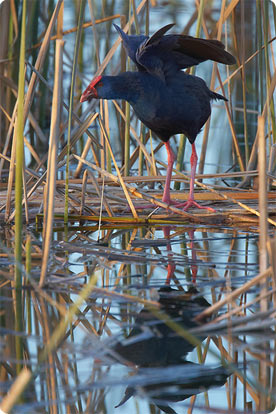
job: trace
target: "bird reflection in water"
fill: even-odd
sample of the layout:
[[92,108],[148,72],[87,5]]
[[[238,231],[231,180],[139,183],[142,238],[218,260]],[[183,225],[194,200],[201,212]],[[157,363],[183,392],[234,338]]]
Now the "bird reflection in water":
[[[158,407],[166,413],[176,413],[168,404],[174,402],[182,401],[194,395],[205,391],[214,386],[221,386],[225,383],[229,373],[223,366],[212,368],[190,362],[186,358],[188,353],[196,347],[196,342],[192,343],[180,334],[183,328],[186,332],[199,325],[193,318],[210,305],[203,297],[198,295],[196,288],[191,286],[187,292],[172,289],[169,285],[158,289],[160,308],[157,318],[150,310],[144,309],[137,316],[132,330],[126,339],[121,341],[114,347],[114,351],[119,355],[121,361],[124,360],[126,364],[138,367],[136,375],[144,378],[139,387],[130,386],[126,389],[124,397],[117,407],[121,406],[131,397],[136,394],[138,389]],[[196,339],[201,342],[205,339],[205,335]],[[176,329],[172,328],[168,320],[172,322]],[[180,333],[176,332],[179,328]]]
[[[171,288],[169,285],[175,270],[175,266],[171,256],[169,260],[166,284],[158,290],[160,308],[157,313],[145,308],[136,316],[134,325],[129,335],[124,339],[117,343],[113,350],[118,355],[118,359],[128,365],[136,368],[135,376],[138,380],[135,385],[127,387],[125,395],[117,407],[123,405],[128,399],[137,394],[142,395],[147,398],[165,413],[176,413],[170,404],[184,400],[192,396],[205,391],[214,386],[222,386],[226,381],[229,374],[228,370],[222,366],[211,368],[204,365],[191,362],[186,359],[189,352],[190,352],[207,337],[203,336],[188,340],[187,332],[194,328],[207,323],[208,319],[202,320],[200,324],[195,321],[195,317],[210,305],[204,297],[200,295],[194,284],[186,291]],[[163,229],[165,237],[169,237],[169,228]],[[169,243],[167,250],[171,253],[171,247]]]

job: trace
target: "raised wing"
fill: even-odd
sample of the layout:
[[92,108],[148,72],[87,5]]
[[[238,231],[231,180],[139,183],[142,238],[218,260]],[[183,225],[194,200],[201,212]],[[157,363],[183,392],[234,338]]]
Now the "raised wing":
[[161,28],[150,37],[142,35],[128,35],[114,23],[115,27],[122,39],[125,48],[128,55],[137,66],[139,71],[146,71],[159,77],[165,80],[166,76],[172,75],[178,71],[198,64],[206,60],[210,60],[229,65],[235,64],[236,60],[229,52],[225,51],[225,47],[223,43],[217,40],[208,40],[185,35],[165,35],[166,32],[172,28],[175,24],[169,24]]
[[139,64],[136,59],[136,53],[139,48],[140,45],[150,37],[143,35],[128,35],[117,25],[113,23],[113,25],[122,39],[123,45],[126,51],[126,52],[132,61],[137,65],[138,69],[144,71],[145,69],[139,65]]
[[192,37],[185,35],[164,35],[174,24],[170,24],[160,29],[156,33],[141,44],[137,50],[136,55],[136,62],[147,71],[164,79],[170,74],[185,68],[193,66],[207,60],[211,60],[230,65],[236,62],[235,58],[231,54],[226,51],[223,43],[217,40],[210,40]]

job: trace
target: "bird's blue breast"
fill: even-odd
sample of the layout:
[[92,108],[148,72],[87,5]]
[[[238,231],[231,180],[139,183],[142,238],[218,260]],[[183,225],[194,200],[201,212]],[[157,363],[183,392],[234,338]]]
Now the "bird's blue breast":
[[138,89],[135,100],[131,104],[136,114],[140,120],[163,140],[167,141],[171,135],[181,133],[185,133],[192,141],[208,118],[210,114],[210,101],[209,90],[203,80],[180,72],[179,75],[167,80],[167,84],[157,77],[150,75],[143,75],[142,82],[137,84]]

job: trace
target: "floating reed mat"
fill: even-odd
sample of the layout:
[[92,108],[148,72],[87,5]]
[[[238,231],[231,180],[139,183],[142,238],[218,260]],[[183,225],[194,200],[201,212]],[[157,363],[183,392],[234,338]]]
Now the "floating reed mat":
[[[107,216],[107,213],[101,202],[101,199],[92,194],[86,196],[84,209],[79,206],[83,213],[80,214],[76,202],[68,218],[70,222],[99,222],[115,226],[134,224],[182,224],[188,222],[209,223],[225,223],[229,225],[240,223],[251,223],[254,225],[258,224],[259,217],[258,206],[258,193],[254,192],[237,192],[227,191],[224,193],[229,201],[219,195],[207,192],[200,192],[196,193],[197,199],[203,201],[210,201],[212,206],[216,209],[216,213],[210,213],[194,208],[187,213],[173,206],[168,206],[168,208],[156,207],[148,205],[149,201],[157,200],[161,204],[165,204],[160,201],[162,193],[147,193],[147,200],[137,199],[133,202],[139,217],[133,217],[128,208],[127,202],[123,200],[122,190],[113,188],[112,193],[113,200],[106,195],[110,206],[113,212],[113,216]],[[268,193],[268,212],[271,216],[268,220],[272,225],[276,225],[275,217],[276,197],[275,191]],[[61,199],[56,205],[55,221],[63,221],[63,204]],[[172,198],[182,201],[187,199],[188,195],[187,193],[172,192]],[[73,199],[78,200],[75,192]],[[147,209],[140,209],[146,204]],[[37,217],[39,222],[43,215]],[[121,202],[116,201],[117,197]],[[231,200],[235,200],[234,204]]]
[[[103,184],[103,178],[96,178],[93,183],[89,180],[84,184],[83,179],[70,179],[69,188],[70,222],[77,221],[88,221],[117,224],[144,223],[189,222],[210,223],[226,223],[230,225],[234,223],[250,222],[254,224],[259,220],[258,192],[251,190],[246,190],[233,187],[227,188],[220,186],[210,187],[198,182],[203,189],[196,192],[196,199],[202,201],[216,209],[215,214],[194,208],[186,212],[174,206],[169,206],[162,202],[162,190],[153,190],[143,187],[153,182],[162,182],[165,176],[151,176],[147,177],[139,176],[123,178],[127,190],[133,202],[137,214],[135,218],[130,210],[125,195],[119,183],[114,180],[115,175],[111,174],[112,178],[105,177]],[[40,213],[44,202],[43,198],[44,184],[40,184],[28,198],[29,222],[35,221],[37,214]],[[55,220],[63,221],[64,207],[64,180],[57,180],[56,184],[55,205]],[[276,210],[276,191],[271,191],[267,193],[269,221],[272,226],[276,224],[273,217]],[[4,220],[4,207],[7,197],[7,189],[3,182],[0,189],[0,203],[2,207],[0,211],[0,219]],[[171,191],[171,198],[182,202],[188,199],[188,189],[179,191]],[[199,178],[211,178],[202,174]]]

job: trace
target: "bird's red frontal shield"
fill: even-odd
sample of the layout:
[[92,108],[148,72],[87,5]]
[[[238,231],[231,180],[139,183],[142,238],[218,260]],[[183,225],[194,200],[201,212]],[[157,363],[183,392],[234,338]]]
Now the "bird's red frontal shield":
[[100,76],[95,77],[88,86],[81,96],[80,101],[81,103],[86,101],[90,101],[93,98],[97,98],[98,96],[97,91],[95,87],[102,78],[101,74]]

